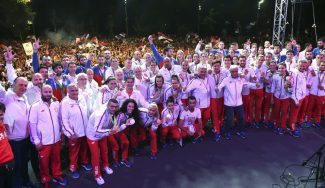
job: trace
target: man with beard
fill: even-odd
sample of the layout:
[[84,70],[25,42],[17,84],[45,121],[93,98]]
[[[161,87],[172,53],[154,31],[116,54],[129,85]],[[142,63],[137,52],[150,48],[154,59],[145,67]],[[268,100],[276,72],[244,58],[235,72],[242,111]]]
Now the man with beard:
[[61,131],[59,116],[59,109],[60,105],[58,101],[52,101],[52,89],[50,85],[45,85],[41,91],[41,100],[33,104],[30,109],[29,114],[29,121],[30,125],[31,139],[35,146],[38,151],[39,159],[40,172],[41,176],[41,181],[45,188],[47,188],[50,180],[50,176],[49,171],[50,170],[49,163],[51,160],[51,165],[53,180],[61,185],[67,185],[67,180],[62,177],[61,167],[60,150],[61,149],[60,145]]
[[55,75],[53,78],[49,78],[46,83],[47,84],[51,86],[53,90],[53,95],[60,101],[63,99],[67,92],[66,88],[70,83],[69,79],[64,75],[62,75],[62,70],[63,72],[62,65],[59,63],[54,63],[52,67],[52,68],[54,71]]
[[90,64],[87,64],[86,68],[90,68],[92,69],[94,74],[93,78],[98,84],[98,86],[101,86],[102,85],[102,81],[105,80],[105,73],[107,69],[107,67],[105,65],[105,59],[104,55],[99,55],[98,58],[98,65],[97,65],[93,67],[90,66]]
[[324,48],[324,43],[325,39],[323,38],[319,38],[317,41],[317,48],[314,48],[313,51],[313,55],[314,59],[318,54],[322,53],[321,52]]

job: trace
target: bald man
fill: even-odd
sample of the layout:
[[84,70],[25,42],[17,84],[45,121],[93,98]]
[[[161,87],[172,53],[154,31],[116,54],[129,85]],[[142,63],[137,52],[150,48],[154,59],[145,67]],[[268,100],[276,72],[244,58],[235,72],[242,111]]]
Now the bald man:
[[26,93],[27,99],[29,104],[32,104],[37,101],[41,100],[41,88],[43,84],[43,78],[41,74],[39,73],[35,73],[32,78],[32,86],[27,89]]

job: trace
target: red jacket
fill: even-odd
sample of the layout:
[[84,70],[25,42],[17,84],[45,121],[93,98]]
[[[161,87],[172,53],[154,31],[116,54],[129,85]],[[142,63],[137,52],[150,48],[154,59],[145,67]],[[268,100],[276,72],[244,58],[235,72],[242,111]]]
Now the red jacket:
[[11,147],[8,141],[7,135],[5,131],[5,127],[4,124],[0,124],[0,166],[9,162],[14,159],[14,156],[12,152]]

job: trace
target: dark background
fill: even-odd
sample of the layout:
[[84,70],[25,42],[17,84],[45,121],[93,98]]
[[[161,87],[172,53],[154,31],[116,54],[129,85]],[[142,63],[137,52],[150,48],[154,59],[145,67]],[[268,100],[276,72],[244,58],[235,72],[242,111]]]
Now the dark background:
[[[275,0],[265,0],[258,12],[258,0],[143,0],[127,0],[128,28],[128,36],[145,36],[159,31],[168,34],[183,36],[189,32],[195,32],[203,36],[217,35],[223,37],[227,36],[234,37],[257,37],[261,36],[271,39],[272,34]],[[24,4],[24,0],[0,0],[0,30],[1,38],[21,38],[34,33],[38,36],[46,36],[47,32],[63,32],[68,35],[79,35],[84,33],[88,33],[105,37],[111,37],[115,35],[126,31],[125,11],[124,0],[32,0]],[[315,35],[312,27],[313,23],[312,8],[311,3],[295,4],[294,36],[299,39],[315,41]],[[322,36],[325,30],[325,18],[322,12],[325,6],[325,0],[314,0],[318,38]],[[288,6],[288,18],[287,37],[291,32],[291,5]],[[33,24],[29,25],[25,23],[28,20],[32,20]],[[200,2],[202,8],[200,12],[197,10]],[[234,32],[239,28],[239,33]],[[249,26],[250,23],[256,24]]]

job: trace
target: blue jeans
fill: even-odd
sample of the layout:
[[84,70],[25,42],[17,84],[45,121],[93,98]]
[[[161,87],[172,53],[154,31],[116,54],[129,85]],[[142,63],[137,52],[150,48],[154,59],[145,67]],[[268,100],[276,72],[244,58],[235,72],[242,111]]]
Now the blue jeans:
[[235,112],[237,115],[237,127],[239,132],[244,130],[244,110],[243,105],[237,106],[236,107],[230,106],[226,106],[225,104],[224,108],[225,112],[225,132],[228,133],[231,131],[231,127],[233,126],[234,114]]

